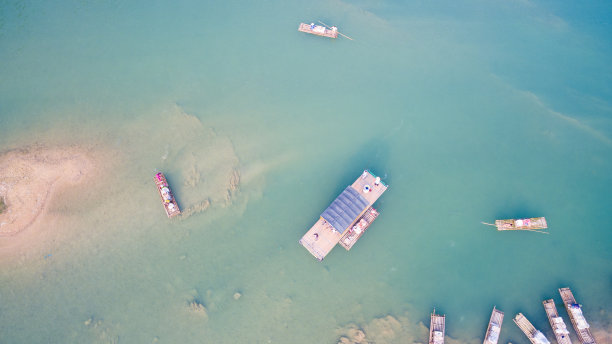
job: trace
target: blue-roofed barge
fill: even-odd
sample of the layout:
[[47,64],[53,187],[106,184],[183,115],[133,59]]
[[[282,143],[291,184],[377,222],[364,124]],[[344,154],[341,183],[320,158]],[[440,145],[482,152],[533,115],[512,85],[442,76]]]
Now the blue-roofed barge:
[[379,214],[372,206],[376,201],[386,190],[388,186],[369,170],[365,170],[357,180],[343,191],[321,215],[319,219],[299,241],[312,255],[320,261],[339,243],[348,250],[353,246]]

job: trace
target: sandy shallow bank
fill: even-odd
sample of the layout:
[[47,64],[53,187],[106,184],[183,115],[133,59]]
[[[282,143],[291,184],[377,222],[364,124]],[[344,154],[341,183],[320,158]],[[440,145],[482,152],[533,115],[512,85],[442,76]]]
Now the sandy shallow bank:
[[93,160],[89,157],[84,149],[76,147],[54,147],[32,146],[26,148],[10,150],[0,154],[0,198],[4,204],[0,217],[0,236],[13,236],[27,229],[39,221],[44,217],[44,213],[55,192],[62,188],[81,183],[93,168]]

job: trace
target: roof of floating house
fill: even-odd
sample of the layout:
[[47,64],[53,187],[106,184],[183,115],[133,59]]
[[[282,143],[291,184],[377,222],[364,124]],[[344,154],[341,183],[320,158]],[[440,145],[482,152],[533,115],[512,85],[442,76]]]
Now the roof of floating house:
[[370,204],[366,200],[359,192],[349,185],[332,203],[320,216],[335,228],[339,233],[343,233],[357,218]]

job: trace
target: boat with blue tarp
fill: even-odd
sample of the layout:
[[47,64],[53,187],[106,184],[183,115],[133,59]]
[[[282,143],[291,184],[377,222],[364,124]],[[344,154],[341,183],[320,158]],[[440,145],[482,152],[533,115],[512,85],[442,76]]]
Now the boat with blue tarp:
[[345,188],[339,196],[324,210],[319,219],[299,241],[312,255],[321,262],[339,241],[345,249],[349,250],[364,233],[378,215],[378,211],[371,206],[386,190],[388,186],[377,176],[366,169],[359,178],[351,185]]
[[564,288],[560,288],[559,291],[565,307],[570,318],[572,324],[578,336],[579,341],[583,344],[596,344],[596,341],[590,330],[590,326],[584,316],[582,309],[582,305],[578,303],[569,287]]

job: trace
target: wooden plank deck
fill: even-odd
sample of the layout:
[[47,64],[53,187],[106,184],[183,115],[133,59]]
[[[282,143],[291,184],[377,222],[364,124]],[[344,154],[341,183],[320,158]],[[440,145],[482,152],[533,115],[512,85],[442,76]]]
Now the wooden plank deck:
[[325,257],[333,248],[337,244],[341,237],[341,234],[334,230],[332,226],[324,219],[321,216],[319,219],[303,237],[298,242],[305,247],[312,255],[320,261],[322,261]]
[[595,338],[592,335],[588,324],[582,313],[582,307],[578,304],[573,295],[570,288],[560,288],[559,291],[565,307],[569,316],[573,326],[578,336],[579,341],[583,344],[596,344]]
[[[387,189],[387,185],[385,185],[381,180],[377,185],[377,179],[369,170],[365,170],[362,174],[351,186],[356,190],[369,202],[370,206],[374,204]],[[364,190],[367,185],[369,188],[369,192],[365,192]]]
[[337,28],[336,30],[331,30],[326,28],[326,27],[318,25],[314,25],[314,28],[311,28],[311,25],[303,23],[300,23],[298,30],[299,31],[316,35],[326,37],[333,38],[337,38],[338,34]]
[[553,299],[549,299],[542,302],[555,336],[558,344],[572,344],[569,336],[569,332],[563,320],[558,313]]
[[513,320],[517,325],[523,332],[525,334],[532,344],[551,344],[546,337],[532,325],[522,313],[518,313]]
[[339,242],[347,251],[351,249],[357,241],[362,236],[373,221],[378,217],[379,213],[373,207],[369,207],[361,218],[357,220],[354,226],[346,230]]
[[445,328],[445,315],[435,314],[435,308],[431,316],[430,321],[430,325],[429,344],[444,344]]
[[497,310],[495,306],[494,307],[490,319],[485,335],[484,339],[483,344],[497,344],[499,339],[500,330],[503,322],[504,314],[502,311]]

